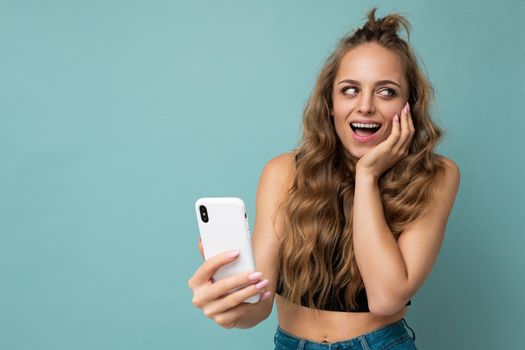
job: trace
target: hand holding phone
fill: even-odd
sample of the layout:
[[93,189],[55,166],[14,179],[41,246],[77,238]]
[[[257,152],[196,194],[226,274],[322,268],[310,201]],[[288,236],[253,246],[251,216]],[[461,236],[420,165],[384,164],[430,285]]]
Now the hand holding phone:
[[[195,206],[201,239],[199,243],[199,249],[205,261],[187,283],[193,291],[193,304],[203,310],[204,314],[226,328],[230,328],[234,326],[239,317],[245,314],[253,304],[270,296],[271,292],[265,292],[268,281],[263,279],[261,275],[255,272],[255,262],[253,256],[248,221],[243,200],[237,198],[202,198],[196,201]],[[228,253],[235,249],[241,253],[234,257],[228,257]]]
[[[227,251],[240,250],[239,258],[234,262],[218,269],[213,276],[214,281],[246,271],[255,271],[255,262],[252,249],[248,218],[244,202],[240,198],[232,197],[216,197],[212,198],[199,198],[195,204],[196,215],[202,243],[205,260],[211,257]],[[258,301],[258,297],[255,296],[245,301],[254,303]]]

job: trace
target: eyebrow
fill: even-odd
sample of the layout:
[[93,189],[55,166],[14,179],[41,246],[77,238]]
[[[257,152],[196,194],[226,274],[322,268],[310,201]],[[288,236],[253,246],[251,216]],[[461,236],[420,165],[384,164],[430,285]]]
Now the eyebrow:
[[[387,84],[392,84],[397,85],[400,89],[401,87],[397,82],[390,80],[381,80],[376,82],[376,85]],[[354,80],[350,79],[346,79],[339,82],[338,85],[345,82],[348,83],[359,85],[360,84],[359,81]]]

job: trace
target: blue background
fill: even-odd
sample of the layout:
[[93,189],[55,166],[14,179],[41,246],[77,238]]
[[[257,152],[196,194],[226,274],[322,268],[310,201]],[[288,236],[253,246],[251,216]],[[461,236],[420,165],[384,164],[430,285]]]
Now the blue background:
[[238,196],[244,198],[253,227],[256,188],[260,172],[269,159],[294,147],[300,136],[302,111],[321,65],[342,35],[363,23],[366,12],[375,4],[379,17],[396,10],[406,14],[414,29],[410,38],[438,95],[432,114],[447,133],[437,151],[457,162],[462,172],[461,185],[442,249],[431,276],[415,297],[406,319],[415,331],[420,349],[520,349],[524,326],[525,265],[523,217],[525,200],[524,113],[525,1],[405,1],[395,6],[391,2],[337,1],[19,1],[0,0],[0,349],[271,349],[277,322],[276,312],[253,329],[222,329],[193,306],[187,281],[202,261],[197,249],[198,233],[193,205],[200,196]]

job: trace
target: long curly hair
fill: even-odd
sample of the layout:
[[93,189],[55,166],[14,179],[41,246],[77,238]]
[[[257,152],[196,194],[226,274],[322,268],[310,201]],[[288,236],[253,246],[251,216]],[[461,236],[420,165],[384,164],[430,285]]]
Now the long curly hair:
[[375,19],[375,7],[367,13],[367,23],[342,37],[322,68],[303,112],[303,137],[293,151],[296,159],[296,172],[293,184],[280,204],[282,240],[278,255],[280,270],[278,284],[283,290],[281,296],[296,304],[304,300],[310,308],[322,309],[333,296],[331,290],[344,291],[346,307],[353,310],[357,307],[356,296],[364,287],[353,250],[352,221],[356,158],[346,151],[337,136],[330,110],[333,105],[332,90],[334,81],[344,54],[361,44],[375,42],[396,53],[402,62],[409,89],[409,101],[415,132],[409,147],[409,154],[380,176],[378,182],[386,220],[396,240],[407,225],[424,215],[434,198],[436,179],[444,173],[444,167],[434,149],[444,132],[431,120],[429,108],[435,91],[420,69],[416,58],[409,44],[397,35],[400,24],[404,27],[410,40],[410,24],[402,15],[395,13]]

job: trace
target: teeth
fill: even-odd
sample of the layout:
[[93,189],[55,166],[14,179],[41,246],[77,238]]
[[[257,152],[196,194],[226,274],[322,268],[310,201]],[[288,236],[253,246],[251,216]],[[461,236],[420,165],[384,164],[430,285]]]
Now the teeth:
[[380,125],[375,123],[352,123],[350,124],[354,127],[361,128],[373,128],[380,127]]

